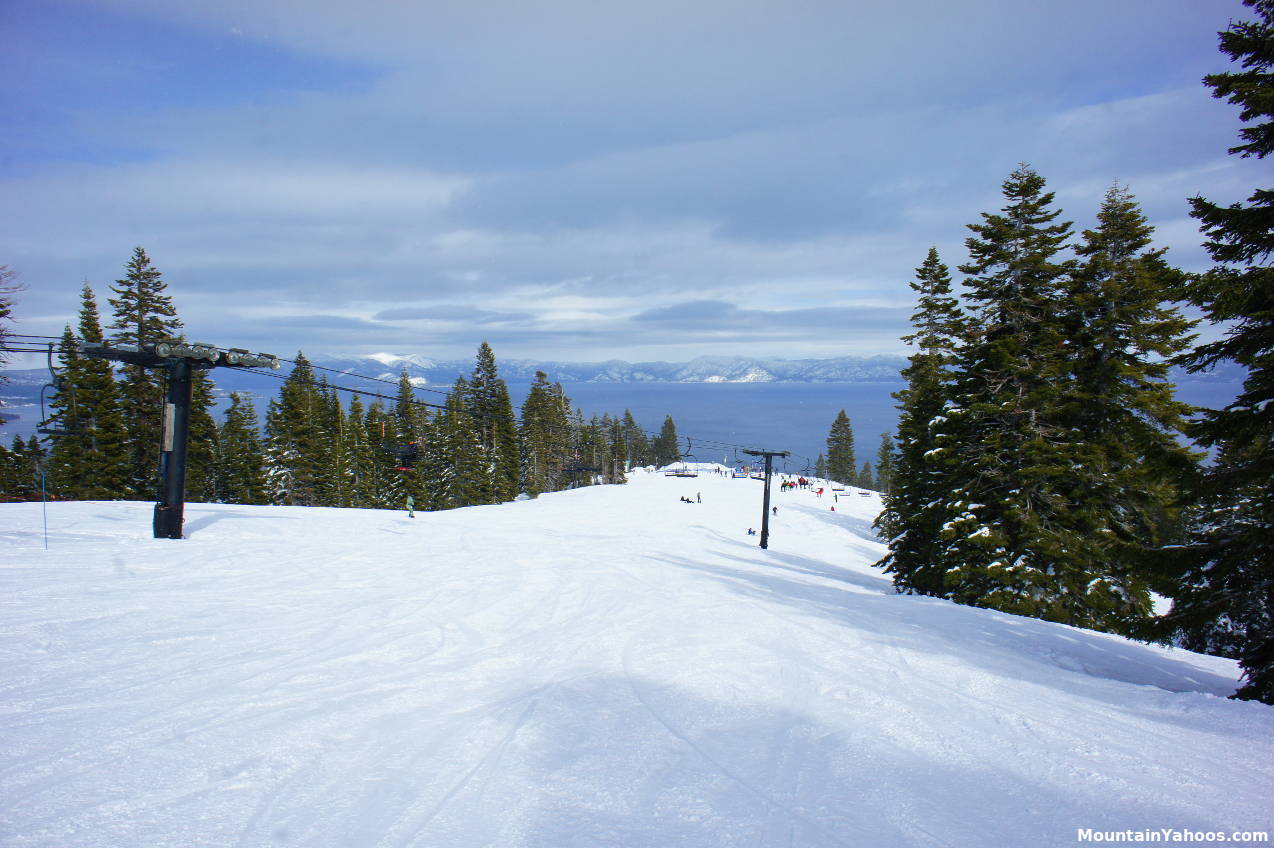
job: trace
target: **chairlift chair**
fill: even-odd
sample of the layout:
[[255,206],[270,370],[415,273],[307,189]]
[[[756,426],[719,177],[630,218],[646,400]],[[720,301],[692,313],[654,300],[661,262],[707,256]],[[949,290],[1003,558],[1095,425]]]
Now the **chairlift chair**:
[[382,443],[382,449],[394,457],[396,464],[396,470],[405,472],[413,470],[419,455],[419,446],[415,442],[400,444],[386,441]]
[[[79,434],[83,432],[83,428],[73,427],[68,428],[49,426],[51,419],[46,410],[45,401],[45,393],[49,388],[60,392],[64,386],[64,378],[53,364],[54,343],[49,343],[47,353],[47,366],[50,373],[50,381],[41,387],[40,396],[41,420],[35,431],[39,435],[59,437]],[[78,413],[76,407],[76,400],[73,386],[71,385],[69,395],[71,404],[70,409],[72,420],[78,421]]]

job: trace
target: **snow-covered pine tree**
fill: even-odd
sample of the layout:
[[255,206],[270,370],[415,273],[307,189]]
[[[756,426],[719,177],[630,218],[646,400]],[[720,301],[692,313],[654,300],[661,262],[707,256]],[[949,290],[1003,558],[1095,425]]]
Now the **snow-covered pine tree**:
[[217,500],[225,503],[266,504],[265,458],[258,428],[259,424],[256,410],[247,394],[231,393],[231,401],[219,430],[217,442]]
[[571,489],[592,484],[592,473],[580,470],[582,466],[591,466],[597,443],[592,438],[589,424],[584,420],[582,410],[576,407],[569,416],[569,432],[570,446],[563,472],[563,484],[565,488]]
[[24,496],[27,486],[23,479],[22,462],[25,444],[20,437],[14,436],[11,449],[0,443],[0,502],[8,502],[25,500]]
[[597,470],[581,470],[574,473],[572,486],[618,483],[623,481],[623,451],[622,438],[616,431],[615,423],[607,413],[600,417],[593,415],[588,422],[583,422],[581,414],[577,409],[576,442],[573,462],[577,467]]
[[522,463],[522,487],[532,498],[545,491],[555,491],[563,488],[562,469],[568,462],[570,450],[568,413],[569,403],[560,384],[550,384],[544,371],[537,371],[522,407],[519,434]]
[[0,445],[0,501],[12,502],[38,500],[42,498],[40,473],[40,469],[47,465],[47,452],[34,434],[26,441],[15,434],[9,450]]
[[607,428],[609,447],[608,460],[605,469],[605,481],[609,484],[621,484],[627,481],[626,473],[628,465],[627,441],[622,421],[618,419],[607,416]]
[[520,462],[516,423],[511,402],[505,382],[499,377],[494,354],[488,343],[484,341],[479,348],[474,371],[468,383],[468,406],[478,435],[485,472],[477,493],[478,503],[498,503],[512,500],[519,492]]
[[320,442],[329,435],[321,428],[322,396],[314,380],[313,369],[302,353],[298,352],[292,372],[284,382],[277,397],[270,402],[267,413],[265,430],[267,491],[270,503],[282,505],[316,505],[322,502],[323,447]]
[[25,500],[34,500],[43,497],[42,489],[41,473],[47,466],[49,452],[33,433],[23,446],[20,438],[15,436],[13,443],[15,456],[18,462],[17,473],[18,494]]
[[854,485],[858,483],[860,474],[856,464],[853,433],[851,423],[844,409],[841,409],[831,425],[826,442],[827,449],[826,458],[826,477],[832,481],[844,484]]
[[481,433],[469,406],[470,388],[466,379],[459,376],[448,395],[445,408],[433,417],[434,435],[426,453],[429,472],[426,478],[429,489],[430,509],[451,509],[487,502],[482,499],[489,486],[490,469],[483,446]]
[[[7,350],[13,316],[14,295],[24,287],[16,281],[17,273],[4,265],[0,265],[0,370],[9,359]],[[7,375],[0,371],[0,387],[10,380]],[[6,419],[0,415],[0,427],[4,426]],[[0,398],[0,408],[5,406],[4,398]],[[10,457],[14,462],[18,462],[16,455]]]
[[14,436],[11,449],[0,443],[0,502],[12,502],[26,500],[27,493],[31,487],[24,469],[25,442],[18,436]]
[[322,504],[327,506],[364,508],[370,505],[362,500],[359,489],[361,466],[359,460],[367,450],[365,429],[362,425],[364,412],[360,397],[356,393],[350,399],[348,413],[340,400],[338,392],[325,385],[322,390],[321,409],[316,425],[322,428],[331,446],[322,473]]
[[133,457],[122,408],[122,399],[109,361],[81,356],[78,351],[79,342],[102,343],[103,337],[97,305],[91,288],[86,282],[82,289],[77,338],[68,326],[59,347],[63,370],[51,400],[53,428],[66,431],[65,435],[51,436],[52,448],[47,471],[49,487],[61,497],[85,500],[125,499],[134,496]]
[[974,235],[966,240],[971,260],[961,267],[978,334],[960,350],[953,400],[944,412],[945,420],[935,432],[935,444],[950,484],[941,509],[950,515],[941,531],[935,566],[942,570],[949,595],[959,602],[1084,626],[1101,626],[1102,617],[1084,602],[1095,564],[1074,559],[1071,513],[1075,458],[1074,435],[1063,423],[1058,394],[1067,366],[1065,328],[1057,318],[1066,280],[1075,262],[1058,259],[1072,233],[1070,223],[1054,223],[1062,212],[1052,209],[1053,194],[1044,191],[1045,180],[1022,164],[1002,184],[1006,203],[1000,214],[984,213],[982,223],[968,225]]
[[202,369],[193,369],[187,455],[186,500],[198,502],[214,502],[217,497],[217,464],[219,431],[212,413],[214,402],[214,384],[207,371]]
[[[142,247],[137,246],[127,266],[125,278],[116,280],[111,289],[117,296],[108,300],[113,309],[114,321],[108,328],[117,331],[109,338],[110,344],[145,346],[176,335],[181,324],[160,272],[154,266]],[[120,385],[121,406],[128,435],[131,470],[131,495],[147,499],[158,492],[158,469],[156,459],[161,437],[166,378],[162,371],[137,365],[123,365]]]
[[[369,405],[364,421],[363,428],[367,435],[366,440],[372,448],[370,468],[372,476],[367,489],[369,508],[402,509],[408,492],[404,480],[409,472],[399,471],[399,459],[398,448],[406,442],[397,431],[397,418],[395,413],[387,409],[382,400],[378,399]],[[387,445],[393,449],[387,450]]]
[[631,467],[644,466],[653,464],[653,456],[650,445],[650,441],[643,430],[637,423],[630,411],[626,409],[623,416],[621,423],[628,459]]
[[[1196,440],[1218,451],[1214,462],[1203,476],[1196,492],[1199,516],[1192,533],[1165,626],[1196,648],[1226,651],[1238,658],[1247,680],[1234,697],[1274,704],[1274,544],[1274,372],[1274,225],[1274,188],[1256,190],[1244,204],[1219,205],[1200,197],[1192,199],[1192,215],[1201,222],[1215,268],[1187,282],[1184,293],[1212,321],[1227,328],[1221,340],[1202,345],[1185,359],[1192,371],[1202,371],[1228,360],[1248,369],[1240,396],[1223,410],[1208,411],[1191,431]],[[1274,148],[1274,0],[1243,0],[1256,14],[1256,20],[1235,22],[1220,35],[1220,49],[1244,70],[1210,75],[1203,79],[1216,96],[1241,107],[1241,144],[1230,149],[1230,153],[1264,160]]]
[[[22,286],[14,281],[17,274],[7,266],[0,265],[0,368],[8,361],[8,354],[3,348],[7,346],[10,330],[9,326],[12,322],[14,295]],[[7,382],[8,377],[0,372],[0,384]],[[4,425],[4,419],[0,417],[0,426]],[[0,399],[0,406],[4,405]]]
[[[400,373],[394,413],[394,423],[401,445],[405,448],[413,446],[418,454],[422,450],[423,442],[426,437],[428,421],[428,408],[417,401],[414,386],[405,366]],[[426,499],[421,463],[413,463],[408,471],[401,472],[400,476],[404,493],[412,496],[414,503],[425,505]]]
[[1153,231],[1128,190],[1115,184],[1107,193],[1097,216],[1098,227],[1084,232],[1075,252],[1081,261],[1065,286],[1066,296],[1057,308],[1065,326],[1068,372],[1061,377],[1060,420],[1071,434],[1069,448],[1074,453],[1068,481],[1059,488],[1071,506],[1058,520],[1057,532],[1069,532],[1065,550],[1075,569],[1087,569],[1090,575],[1082,603],[1095,619],[1090,625],[1131,634],[1151,613],[1149,573],[1164,558],[1163,544],[1174,540],[1181,488],[1198,459],[1181,440],[1190,406],[1174,400],[1168,360],[1189,346],[1191,325],[1170,301],[1184,276],[1164,261],[1165,249],[1150,250]]
[[902,339],[917,348],[902,373],[907,386],[893,396],[898,400],[897,451],[893,459],[893,482],[875,526],[881,530],[891,552],[880,561],[900,592],[941,596],[945,594],[944,572],[938,557],[942,529],[950,517],[944,509],[949,488],[946,459],[936,445],[936,436],[946,419],[941,415],[953,393],[954,365],[967,325],[953,292],[949,270],[932,246],[910,285],[918,294],[917,309],[911,318],[914,332]]

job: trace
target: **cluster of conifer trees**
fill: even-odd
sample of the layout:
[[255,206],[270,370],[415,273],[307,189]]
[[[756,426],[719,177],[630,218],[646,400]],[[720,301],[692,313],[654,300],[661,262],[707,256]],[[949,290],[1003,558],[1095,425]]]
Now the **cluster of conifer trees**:
[[892,486],[894,445],[889,433],[883,434],[874,471],[871,462],[864,462],[861,468],[856,465],[854,435],[851,422],[843,408],[833,421],[826,441],[827,455],[820,454],[815,465],[815,476],[848,485],[889,493]]
[[[584,418],[557,384],[538,371],[517,417],[490,346],[482,343],[472,375],[459,378],[438,404],[420,401],[404,369],[394,398],[376,396],[366,405],[358,394],[342,404],[341,393],[300,354],[261,422],[249,396],[234,393],[220,425],[213,419],[214,387],[206,371],[195,370],[188,453],[187,498],[193,501],[402,509],[410,496],[416,509],[429,510],[510,501],[523,492],[532,495],[584,485],[622,482],[632,464],[669,463],[680,457],[674,423],[667,417],[659,437],[650,440],[630,415]],[[117,370],[110,362],[81,355],[79,342],[145,346],[180,334],[181,323],[158,271],[140,246],[129,262],[126,275],[112,286],[113,334],[105,335],[93,289],[84,284],[77,330],[67,327],[58,350],[62,368],[51,399],[49,445],[15,436],[11,450],[0,446],[0,497],[13,500],[49,497],[68,499],[151,499],[158,491],[158,460],[165,389],[162,371],[127,365]]]
[[[1107,192],[1094,228],[1075,237],[1040,175],[1022,165],[1003,183],[1005,206],[970,227],[962,299],[954,296],[948,269],[931,249],[911,286],[920,294],[909,342],[915,346],[900,399],[893,489],[878,520],[890,547],[883,563],[900,590],[1092,628],[1159,638],[1239,658],[1247,679],[1237,696],[1274,703],[1274,299],[1274,272],[1267,263],[1274,246],[1274,191],[1258,190],[1244,207],[1192,200],[1217,268],[1190,276],[1172,268],[1152,245],[1152,230],[1127,188],[1116,185]],[[1245,122],[1274,115],[1274,1],[1246,0],[1263,18],[1222,32],[1222,48],[1248,70],[1206,78],[1216,95],[1243,105]],[[1167,369],[1174,361],[1199,371],[1226,359],[1249,369],[1242,394],[1230,407],[1201,415],[1175,399]],[[1222,340],[1192,348],[1192,325],[1173,304],[1188,300],[1226,329]],[[1230,152],[1262,158],[1274,150],[1274,125],[1267,121],[1241,130],[1245,142]],[[1152,590],[1174,600],[1169,615],[1152,618]],[[1214,452],[1212,462],[1188,445],[1191,441]]]

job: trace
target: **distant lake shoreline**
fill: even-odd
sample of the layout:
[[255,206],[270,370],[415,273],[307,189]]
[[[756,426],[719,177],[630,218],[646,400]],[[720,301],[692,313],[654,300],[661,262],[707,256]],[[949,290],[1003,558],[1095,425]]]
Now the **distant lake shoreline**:
[[[896,400],[891,396],[905,385],[901,379],[893,381],[818,383],[776,382],[623,382],[561,381],[568,398],[587,417],[608,413],[619,417],[628,409],[645,431],[657,434],[666,415],[672,415],[685,450],[687,437],[694,460],[731,463],[736,459],[735,449],[694,443],[696,439],[774,450],[787,450],[795,454],[786,467],[798,471],[826,451],[826,437],[836,415],[843,407],[852,422],[858,466],[868,460],[874,467],[882,433],[894,433],[897,421]],[[8,447],[15,435],[30,436],[39,420],[38,387],[10,385],[0,390],[6,397],[5,416],[14,416],[0,427],[0,439]],[[1216,409],[1232,401],[1242,386],[1235,380],[1187,380],[1177,384],[1177,397],[1186,403]],[[237,385],[214,378],[222,391],[247,390],[256,394],[258,416],[263,420],[268,402],[280,385],[279,381],[259,376],[251,385]],[[530,386],[530,380],[507,380],[514,408],[519,410]],[[442,396],[430,391],[419,391],[418,399],[438,404]],[[392,387],[373,383],[372,390],[393,394]],[[359,384],[335,378],[331,382],[357,388]]]
[[[895,430],[897,413],[892,395],[905,385],[900,381],[843,383],[562,383],[566,394],[585,415],[608,413],[620,416],[627,408],[647,432],[658,432],[666,415],[671,415],[684,442],[689,437],[694,460],[733,463],[735,450],[693,444],[696,438],[771,450],[788,450],[795,455],[787,464],[795,471],[824,453],[827,433],[838,412],[844,408],[854,428],[859,465],[865,460],[874,462],[882,433]],[[510,384],[510,390],[516,398],[520,388]]]

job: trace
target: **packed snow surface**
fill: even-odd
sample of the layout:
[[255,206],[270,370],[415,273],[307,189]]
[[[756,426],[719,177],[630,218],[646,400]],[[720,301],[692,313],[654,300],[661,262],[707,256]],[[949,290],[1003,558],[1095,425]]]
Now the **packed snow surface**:
[[0,504],[0,688],[0,844],[8,846],[546,846],[1072,846],[1079,830],[1269,831],[1274,783],[1274,708],[1226,699],[1238,681],[1234,662],[925,598],[898,596],[873,563],[883,552],[869,525],[881,506],[875,494],[775,490],[769,551],[758,548],[762,484],[705,472],[692,479],[637,473],[629,485],[587,488],[499,506],[430,513],[189,504],[184,541],[150,539],[150,504],[111,502],[49,504],[46,553],[40,504]]

